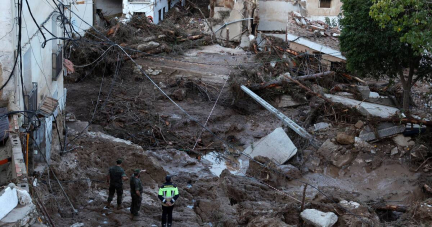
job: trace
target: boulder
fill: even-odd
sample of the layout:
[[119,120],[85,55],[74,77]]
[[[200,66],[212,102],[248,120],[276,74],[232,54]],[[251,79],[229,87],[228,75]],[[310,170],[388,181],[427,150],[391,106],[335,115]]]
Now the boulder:
[[329,212],[325,213],[315,209],[305,209],[300,215],[303,220],[308,223],[314,226],[319,227],[330,227],[334,225],[338,220],[338,219],[337,215],[332,212]]
[[345,133],[338,133],[336,139],[336,140],[339,144],[346,145],[354,144],[355,140],[355,137],[351,135],[349,135]]

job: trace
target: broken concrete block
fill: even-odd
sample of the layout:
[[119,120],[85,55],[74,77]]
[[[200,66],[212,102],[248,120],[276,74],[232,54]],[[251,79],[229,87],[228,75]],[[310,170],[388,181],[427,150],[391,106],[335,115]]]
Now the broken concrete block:
[[315,209],[305,209],[301,214],[300,213],[301,217],[304,221],[317,227],[330,227],[334,225],[338,220],[338,219],[337,215],[332,212],[329,212],[325,213]]
[[314,124],[314,131],[317,131],[324,130],[331,127],[331,124],[323,122],[318,123]]
[[293,144],[291,140],[282,128],[276,128],[273,132],[254,143],[244,150],[244,153],[249,154],[252,158],[258,156],[264,156],[281,165],[287,161],[293,156],[297,153],[297,147]]
[[360,119],[354,126],[356,127],[354,128],[361,129],[364,125],[364,121],[363,123]]
[[392,138],[395,143],[399,146],[403,147],[414,146],[415,144],[414,140],[413,142],[411,138],[412,137],[406,137],[403,135],[397,135],[397,136]]
[[137,49],[140,51],[147,51],[155,48],[159,46],[160,44],[156,42],[152,41],[149,42],[145,43],[144,43],[137,46]]
[[0,220],[4,217],[18,205],[18,200],[17,191],[14,184],[12,185],[14,186],[9,186],[4,189],[4,190],[0,192],[0,205],[1,203],[0,210]]
[[357,109],[362,115],[367,116],[371,116],[385,118],[389,118],[398,113],[400,111],[396,108],[382,105],[359,101],[339,96],[329,94],[325,94],[325,97],[331,100],[332,102],[339,103],[348,107],[358,108]]
[[[405,126],[403,125],[396,125],[392,123],[380,123],[377,127],[377,131],[379,138],[384,138],[387,137],[401,133],[405,130]],[[360,133],[359,138],[365,141],[370,141],[378,139],[378,138],[376,138],[375,132],[368,126],[367,125]]]
[[398,147],[394,147],[391,151],[391,154],[389,155],[393,156],[399,153]]
[[287,95],[282,95],[278,107],[281,108],[292,107],[297,106],[301,103],[296,102],[291,96]]
[[357,89],[360,93],[362,97],[362,99],[366,100],[367,99],[370,97],[370,90],[368,86],[357,86]]
[[336,140],[339,144],[346,145],[354,144],[355,140],[355,137],[353,135],[349,135],[344,133],[338,133],[336,139]]
[[302,24],[299,19],[295,18],[294,18],[297,25],[301,26]]
[[250,44],[250,40],[248,36],[247,35],[243,35],[241,38],[240,47],[243,48],[249,48]]

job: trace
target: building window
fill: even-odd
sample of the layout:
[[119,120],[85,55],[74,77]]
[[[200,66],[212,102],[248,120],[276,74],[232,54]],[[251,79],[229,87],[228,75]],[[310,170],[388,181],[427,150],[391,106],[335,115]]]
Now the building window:
[[161,21],[162,19],[162,14],[161,10],[162,9],[158,10],[158,21]]
[[319,8],[331,8],[331,0],[320,0],[320,4]]
[[163,7],[163,19],[165,19],[165,14],[166,10],[165,12],[166,8],[167,7]]

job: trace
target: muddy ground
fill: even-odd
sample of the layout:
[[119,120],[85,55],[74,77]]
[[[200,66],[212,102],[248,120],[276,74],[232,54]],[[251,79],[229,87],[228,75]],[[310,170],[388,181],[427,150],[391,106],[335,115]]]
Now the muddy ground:
[[[82,223],[86,226],[160,226],[161,207],[157,195],[158,186],[162,183],[166,174],[174,175],[174,180],[180,190],[180,198],[174,210],[174,226],[307,226],[300,217],[302,195],[305,181],[312,185],[306,188],[305,207],[335,213],[339,219],[335,226],[414,226],[431,224],[432,218],[429,211],[432,202],[426,199],[431,195],[422,190],[423,184],[430,182],[430,174],[423,169],[416,171],[418,163],[410,153],[420,145],[399,146],[390,138],[369,144],[356,143],[341,146],[334,138],[341,132],[351,135],[358,135],[360,129],[353,126],[359,120],[365,120],[361,116],[353,115],[317,113],[310,121],[308,117],[313,113],[314,98],[309,96],[297,106],[289,108],[278,108],[286,115],[306,128],[328,146],[315,149],[288,129],[288,133],[298,149],[298,154],[285,164],[274,168],[285,168],[289,178],[265,169],[230,149],[208,132],[204,132],[194,152],[191,151],[202,129],[149,83],[131,62],[125,62],[116,77],[98,72],[78,82],[71,78],[66,85],[68,91],[67,112],[75,115],[78,121],[68,123],[68,138],[70,142],[66,154],[55,154],[51,164],[77,211],[75,215],[53,178],[47,175],[47,171],[41,173],[39,188],[51,217],[57,226],[69,226],[75,223]],[[211,48],[191,52],[180,58],[169,61],[158,59],[139,59],[138,62],[175,102],[201,123],[205,122],[225,79],[229,80],[208,124],[209,129],[219,137],[241,150],[281,126],[282,122],[249,98],[242,96],[232,87],[233,79],[226,77],[241,69],[232,66],[240,65],[252,61],[252,57],[242,52],[232,53],[226,50]],[[125,197],[123,210],[104,209],[108,188],[104,180],[108,169],[119,158],[124,158],[123,166],[128,176],[133,169],[140,168],[148,170],[141,178],[145,187],[140,221],[132,222],[129,214],[130,196],[128,182],[124,187]],[[311,127],[316,122],[326,122],[332,124],[329,129],[314,132]],[[387,204],[408,207],[405,212],[382,210]],[[277,106],[279,94],[261,93],[271,103]],[[399,154],[391,155],[391,150],[398,147]],[[203,59],[215,65],[202,64]],[[332,150],[337,156],[327,155]],[[230,158],[225,160],[220,154]],[[223,62],[231,63],[224,67]]]

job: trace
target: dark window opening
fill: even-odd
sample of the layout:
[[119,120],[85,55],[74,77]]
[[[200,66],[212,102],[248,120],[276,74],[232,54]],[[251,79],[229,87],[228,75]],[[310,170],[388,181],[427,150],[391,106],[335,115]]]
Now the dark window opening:
[[331,6],[331,0],[320,0],[320,6],[318,7],[323,8],[330,8]]
[[161,10],[158,10],[158,21],[161,21],[162,19],[162,17]]
[[163,19],[165,19],[165,15],[166,11],[164,10],[167,8],[163,7]]

